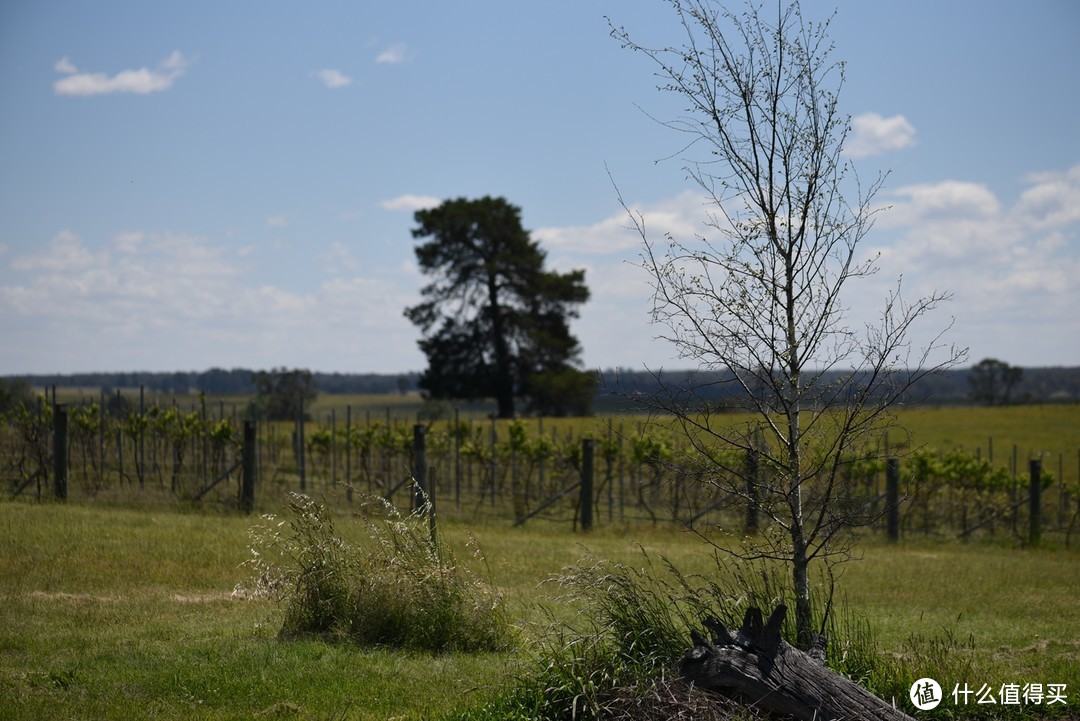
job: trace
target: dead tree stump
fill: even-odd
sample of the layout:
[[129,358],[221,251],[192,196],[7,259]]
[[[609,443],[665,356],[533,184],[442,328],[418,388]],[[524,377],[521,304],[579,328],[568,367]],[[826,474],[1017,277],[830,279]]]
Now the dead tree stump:
[[713,617],[703,621],[715,636],[712,644],[696,632],[692,632],[693,648],[679,661],[682,675],[699,687],[739,697],[757,707],[808,721],[866,720],[871,721],[914,721],[910,717],[855,683],[824,666],[826,638],[820,636],[809,652],[802,652],[781,639],[780,630],[787,608],[780,604],[765,623],[759,608],[748,609],[741,629],[737,631],[727,628]]

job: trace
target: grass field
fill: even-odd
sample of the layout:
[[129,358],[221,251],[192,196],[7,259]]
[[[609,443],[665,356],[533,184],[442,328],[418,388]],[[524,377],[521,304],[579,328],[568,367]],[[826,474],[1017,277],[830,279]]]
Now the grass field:
[[962,448],[969,450],[980,449],[985,458],[992,454],[994,462],[1004,462],[1011,456],[1013,445],[1017,446],[1022,460],[1031,455],[1043,452],[1050,454],[1064,453],[1074,475],[1080,454],[1080,405],[1074,404],[1000,407],[932,407],[903,409],[898,414],[898,424],[911,430],[913,444],[943,450]]
[[[463,559],[466,536],[475,535],[488,560],[477,570],[503,592],[519,630],[519,648],[503,653],[433,655],[357,648],[314,641],[277,641],[281,613],[271,602],[233,598],[233,587],[248,580],[248,529],[254,520],[226,514],[191,514],[6,502],[0,505],[0,719],[192,719],[409,719],[428,718],[479,703],[529,668],[530,651],[544,617],[539,602],[554,591],[537,584],[591,550],[598,557],[641,565],[640,544],[655,558],[665,556],[687,571],[710,572],[708,554],[694,537],[677,531],[634,528],[575,535],[553,526],[447,525],[442,533]],[[926,664],[926,673],[934,672],[945,648],[964,659],[965,678],[939,677],[942,686],[1038,682],[1068,684],[1072,712],[1080,711],[1080,551],[1015,549],[988,544],[906,542],[892,548],[870,537],[860,547],[863,559],[849,563],[840,585],[850,607],[866,615],[883,649]]]

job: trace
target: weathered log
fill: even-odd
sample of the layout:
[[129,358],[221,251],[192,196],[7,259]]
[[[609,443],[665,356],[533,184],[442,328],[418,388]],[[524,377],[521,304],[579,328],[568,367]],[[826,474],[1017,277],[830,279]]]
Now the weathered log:
[[758,608],[748,608],[741,630],[728,629],[713,617],[703,620],[715,637],[711,643],[697,632],[691,632],[694,647],[679,661],[682,675],[699,687],[739,697],[754,706],[807,721],[865,720],[870,721],[913,721],[910,717],[850,680],[825,667],[825,638],[821,635],[809,652],[802,652],[780,638],[780,630],[787,608],[780,604],[765,622]]

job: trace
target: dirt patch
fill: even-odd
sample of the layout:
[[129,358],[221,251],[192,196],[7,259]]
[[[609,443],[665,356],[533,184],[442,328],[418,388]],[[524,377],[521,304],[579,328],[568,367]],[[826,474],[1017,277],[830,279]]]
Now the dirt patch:
[[[104,596],[91,594],[60,592],[47,592],[38,590],[30,593],[29,597],[33,599],[79,605],[118,603],[126,599],[117,596]],[[168,598],[174,602],[186,604],[201,604],[237,600],[236,596],[231,591],[222,591],[218,592],[206,592],[174,593]]]
[[221,592],[199,593],[177,593],[172,596],[172,600],[181,603],[200,604],[234,600],[233,592],[223,591]]
[[79,605],[107,603],[115,603],[121,600],[119,597],[99,596],[88,594],[83,594],[60,592],[55,592],[33,591],[28,595],[32,598],[41,600],[65,602]]

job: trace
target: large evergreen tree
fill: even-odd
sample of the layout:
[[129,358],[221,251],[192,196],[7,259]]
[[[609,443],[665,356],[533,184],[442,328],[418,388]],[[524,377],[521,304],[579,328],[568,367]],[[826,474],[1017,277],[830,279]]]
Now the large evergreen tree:
[[528,395],[534,408],[545,413],[581,412],[580,399],[593,393],[589,378],[575,369],[580,351],[578,340],[570,333],[569,320],[577,316],[577,306],[589,299],[582,269],[562,274],[544,269],[546,254],[521,226],[520,209],[501,198],[486,197],[476,200],[460,198],[415,214],[414,238],[427,240],[415,248],[419,267],[432,281],[421,290],[424,302],[405,310],[405,314],[424,334],[419,344],[430,364],[418,383],[432,398],[495,398],[499,417],[512,417],[515,395]]

